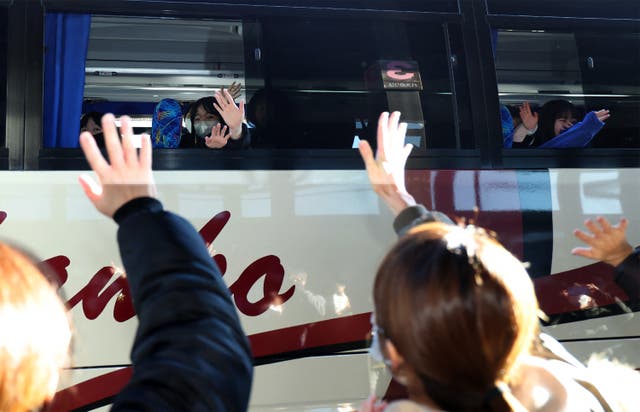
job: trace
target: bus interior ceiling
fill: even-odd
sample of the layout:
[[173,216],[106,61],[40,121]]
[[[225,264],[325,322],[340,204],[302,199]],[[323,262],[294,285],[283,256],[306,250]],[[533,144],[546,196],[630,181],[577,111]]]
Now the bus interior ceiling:
[[222,87],[228,87],[234,80],[244,82],[244,54],[242,21],[226,21],[94,16],[92,20],[86,67],[85,99],[92,101],[126,101],[141,102],[158,101],[164,98],[170,98],[180,101],[192,101],[212,93]]

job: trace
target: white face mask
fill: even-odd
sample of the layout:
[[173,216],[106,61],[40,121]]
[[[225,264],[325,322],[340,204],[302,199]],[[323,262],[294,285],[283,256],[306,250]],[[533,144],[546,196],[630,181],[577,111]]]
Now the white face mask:
[[194,122],[194,130],[195,134],[198,139],[203,139],[207,136],[210,136],[214,127],[220,123],[219,121],[215,120],[208,120],[206,121],[198,121]]
[[377,329],[378,329],[375,318],[375,314],[372,312],[370,320],[372,327],[372,335],[371,344],[369,350],[369,355],[375,362],[382,363],[386,363],[380,347],[379,335]]

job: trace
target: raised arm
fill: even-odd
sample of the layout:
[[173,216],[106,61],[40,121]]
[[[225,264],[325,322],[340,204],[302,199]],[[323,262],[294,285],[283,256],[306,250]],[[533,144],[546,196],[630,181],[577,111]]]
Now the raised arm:
[[602,261],[612,266],[617,266],[621,263],[633,252],[633,248],[628,242],[626,236],[626,230],[629,222],[623,218],[617,225],[611,225],[609,221],[602,217],[598,217],[595,222],[589,218],[585,222],[586,232],[579,229],[574,230],[574,235],[588,246],[586,247],[576,247],[570,253],[580,256],[595,260]]
[[139,154],[132,144],[132,131],[127,118],[122,118],[122,145],[117,135],[113,117],[109,115],[102,120],[109,162],[103,158],[90,134],[84,132],[80,139],[82,148],[98,182],[87,176],[82,176],[80,182],[88,197],[98,210],[118,223],[118,242],[139,322],[131,354],[133,373],[131,380],[116,398],[112,410],[143,411],[179,410],[188,411],[243,411],[247,409],[252,377],[251,353],[229,293],[217,267],[209,255],[201,237],[185,219],[163,210],[162,204],[155,198],[156,191],[151,170],[151,146],[148,136],[144,137]]
[[388,112],[383,112],[379,117],[377,136],[377,149],[375,159],[368,141],[360,141],[359,150],[365,164],[369,180],[374,190],[393,212],[396,216],[394,223],[394,229],[400,236],[415,225],[425,222],[437,220],[452,224],[454,222],[441,212],[427,210],[424,206],[416,204],[415,199],[407,191],[405,185],[405,167],[406,161],[413,147],[411,144],[405,144],[405,136],[408,124],[399,122],[401,112],[393,112],[390,116]]
[[359,150],[364,162],[370,182],[374,190],[394,213],[396,215],[409,206],[416,205],[415,199],[407,191],[405,185],[405,167],[406,161],[413,147],[410,143],[405,145],[405,136],[408,124],[399,122],[401,112],[393,112],[390,116],[388,112],[384,112],[379,116],[377,135],[377,149],[375,157],[369,144],[366,140],[362,140],[359,145]]
[[242,127],[245,115],[245,105],[244,101],[240,101],[239,107],[235,102],[229,91],[224,89],[220,92],[217,92],[214,96],[216,102],[214,106],[222,116],[224,120],[229,127],[230,138],[236,140],[243,138],[243,127]]
[[573,234],[587,245],[587,247],[577,247],[572,250],[573,254],[595,260],[602,261],[615,267],[615,281],[625,292],[631,301],[640,299],[640,250],[633,248],[626,239],[626,230],[629,222],[623,218],[617,225],[611,225],[604,217],[598,217],[595,222],[589,219],[585,223],[588,232],[576,229]]

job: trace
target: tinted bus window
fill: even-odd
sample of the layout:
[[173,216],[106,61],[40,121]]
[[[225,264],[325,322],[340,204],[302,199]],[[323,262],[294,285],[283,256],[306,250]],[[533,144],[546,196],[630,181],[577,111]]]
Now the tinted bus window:
[[[589,32],[585,31],[565,32],[541,30],[499,30],[497,34],[496,55],[496,69],[501,104],[510,109],[515,129],[514,136],[514,147],[544,147],[539,144],[557,136],[556,142],[564,136],[563,131],[579,133],[580,127],[587,131],[587,125],[595,125],[588,133],[595,133],[592,141],[587,135],[583,140],[567,141],[565,147],[640,147],[640,33]],[[529,102],[533,116],[539,115],[536,134],[531,127],[526,134],[520,126],[522,122],[519,109],[524,102]],[[610,117],[603,120],[604,124],[602,128],[585,117],[590,111],[609,110]],[[560,118],[567,117],[571,122],[559,127]],[[519,139],[524,139],[522,144],[518,144]]]
[[474,146],[470,135],[460,135],[455,125],[457,118],[456,98],[453,94],[451,73],[461,79],[466,79],[463,67],[454,66],[447,48],[451,48],[453,54],[462,52],[460,44],[449,44],[449,30],[457,34],[456,29],[445,25],[396,21],[346,20],[312,20],[284,21],[277,20],[264,22],[264,36],[267,80],[277,96],[277,109],[284,109],[283,116],[273,133],[277,146],[299,148],[349,148],[354,146],[359,138],[373,139],[377,116],[382,110],[400,110],[409,124],[409,141],[419,148],[466,148]]
[[0,62],[5,62],[4,64],[0,64],[0,90],[3,90],[0,94],[0,147],[5,147],[6,117],[6,109],[7,89],[6,85],[7,73],[7,64],[8,30],[8,23],[7,8],[0,5]]
[[[243,44],[243,23],[238,20],[194,20],[92,16],[85,72],[83,114],[111,112],[118,114],[127,114],[133,117],[136,132],[152,133],[152,115],[157,104],[164,99],[169,99],[180,106],[182,118],[182,138],[186,140],[192,138],[193,130],[186,122],[190,105],[201,97],[210,96],[223,87],[227,88],[234,82],[245,85],[245,70]],[[244,99],[244,94],[238,97]]]
[[498,15],[531,16],[558,16],[574,18],[603,18],[636,19],[640,18],[640,5],[637,1],[619,0],[609,0],[606,4],[596,0],[583,0],[578,3],[567,1],[545,0],[539,0],[528,2],[515,2],[511,0],[487,0],[487,5],[489,13]]
[[[460,29],[457,25],[396,20],[267,18],[254,20],[227,19],[213,20],[172,19],[86,15],[86,21],[76,23],[87,27],[71,34],[73,38],[83,37],[88,45],[84,64],[82,98],[82,126],[92,125],[101,113],[128,114],[134,117],[135,133],[152,132],[152,116],[157,104],[164,99],[175,101],[182,115],[182,142],[189,138],[197,143],[192,115],[197,109],[194,102],[236,82],[242,86],[235,101],[246,100],[246,135],[251,143],[242,147],[277,149],[354,149],[360,139],[374,140],[377,117],[383,110],[400,110],[409,124],[409,141],[423,151],[427,148],[474,148],[475,144],[469,119],[469,102],[454,92],[467,88]],[[45,134],[44,147],[77,147],[77,139],[73,137],[65,143],[51,139]],[[52,88],[45,63],[45,99]],[[73,63],[63,67],[76,67]]]

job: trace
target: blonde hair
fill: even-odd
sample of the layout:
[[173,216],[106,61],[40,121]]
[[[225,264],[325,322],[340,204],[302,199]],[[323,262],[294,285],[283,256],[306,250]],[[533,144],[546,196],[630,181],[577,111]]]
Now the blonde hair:
[[55,288],[45,277],[31,258],[25,253],[0,241],[0,412],[21,412],[38,409],[55,394],[59,379],[61,368],[69,361],[69,351],[72,334],[68,313]]

